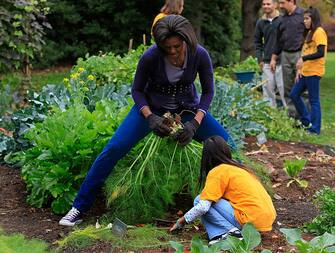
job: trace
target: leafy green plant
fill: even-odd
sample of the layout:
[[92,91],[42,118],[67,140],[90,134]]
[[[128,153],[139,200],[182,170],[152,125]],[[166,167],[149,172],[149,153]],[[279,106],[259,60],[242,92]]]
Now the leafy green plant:
[[299,186],[305,188],[308,186],[308,182],[305,180],[299,179],[299,175],[300,173],[304,168],[307,162],[307,160],[303,159],[295,159],[293,160],[285,160],[284,163],[284,168],[283,168],[286,173],[291,179],[287,184],[287,187],[289,187],[291,183],[296,182],[297,182]]
[[331,188],[326,186],[322,189],[316,192],[314,196],[314,202],[316,206],[317,206],[319,210],[319,214],[310,222],[306,223],[305,226],[308,230],[309,231],[315,233],[319,235],[326,232],[330,232],[333,227],[335,231],[335,193],[334,189]]
[[242,85],[236,82],[231,84],[221,81],[215,83],[216,93],[211,105],[210,110],[211,114],[223,125],[224,125],[238,146],[243,146],[243,138],[247,135],[255,135],[267,130],[262,123],[259,123],[260,120],[256,120],[254,119],[269,118],[267,107],[268,107],[267,103],[260,98],[257,93],[251,91],[252,84],[248,84]]
[[301,231],[298,229],[291,229],[281,228],[280,231],[284,234],[286,238],[289,243],[297,248],[299,253],[328,253],[335,252],[335,235],[333,234],[325,233],[321,236],[318,236],[309,241],[302,239],[301,235]]
[[[241,232],[243,236],[243,240],[239,240],[239,239],[235,237],[229,236],[224,240],[218,243],[219,245],[220,243],[221,250],[226,250],[233,253],[243,253],[252,252],[253,249],[259,245],[261,241],[261,237],[260,234],[253,225],[252,223],[246,223],[243,227]],[[262,252],[260,253],[269,253],[272,251],[266,250],[262,250]]]
[[[192,253],[196,253],[200,252],[205,253],[213,253],[222,252],[222,250],[234,253],[246,253],[253,252],[252,250],[260,244],[261,238],[260,234],[251,223],[246,223],[242,229],[243,240],[239,240],[239,239],[235,237],[229,236],[225,239],[215,244],[210,247],[206,244],[201,241],[198,237],[194,237],[192,240],[190,252]],[[183,245],[178,242],[170,241],[171,246],[176,250],[176,253],[183,253]],[[271,251],[263,249],[261,253],[271,253]]]
[[86,59],[80,58],[78,59],[77,64],[72,71],[73,73],[78,72],[79,69],[85,69],[88,75],[93,75],[96,79],[98,85],[114,85],[118,86],[124,84],[130,85],[133,81],[138,61],[138,60],[144,51],[147,47],[141,44],[136,50],[132,50],[123,56],[117,55],[113,53],[109,53],[91,56],[87,55]]
[[[44,42],[43,37],[45,33],[43,29],[52,27],[50,25],[46,20],[45,16],[48,12],[47,1],[39,0],[32,1],[22,0],[19,1],[15,0],[2,0],[0,22],[1,26],[0,35],[1,39],[0,48],[0,72],[4,72],[22,66],[25,68],[30,68],[30,59],[34,58],[37,52],[40,52]],[[28,74],[29,70],[24,70],[24,72]]]
[[234,65],[233,68],[232,67],[233,72],[258,72],[259,70],[259,65],[257,59],[251,56],[248,57],[248,58],[241,62]]
[[278,108],[273,108],[268,106],[268,107],[261,108],[265,111],[261,114],[256,114],[254,120],[260,124],[261,124],[267,129],[266,133],[269,138],[288,141],[293,139],[300,140],[305,139],[307,135],[305,130],[301,128],[296,128],[301,124],[298,121],[288,116],[287,110]]
[[35,146],[19,154],[22,158],[24,162],[22,169],[22,175],[27,184],[28,196],[27,201],[38,208],[50,202],[52,208],[55,213],[64,213],[70,208],[76,192],[85,176],[88,169],[94,158],[106,143],[125,116],[130,107],[120,109],[116,104],[110,101],[103,100],[96,105],[96,110],[90,113],[83,104],[76,104],[65,111],[58,110],[51,116],[45,119],[43,122],[35,124],[35,127],[29,130],[26,136]]
[[[193,237],[191,243],[190,248],[190,252],[193,253],[199,252],[204,253],[216,253],[221,252],[220,245],[218,244],[214,245],[210,247],[205,243],[198,237]],[[174,241],[170,241],[170,244],[173,249],[175,249],[175,252],[178,253],[182,253],[184,252],[184,248],[183,244]]]
[[[169,204],[173,204],[176,193],[187,193],[188,195],[195,196],[198,179],[201,153],[201,145],[194,142],[191,143],[184,148],[180,147],[178,143],[168,138],[163,139],[151,133],[147,138],[143,140],[132,149],[130,153],[117,164],[115,170],[106,182],[106,193],[108,205],[111,207],[111,214],[116,215],[130,224],[141,222],[151,222],[153,217],[163,217]],[[138,215],[139,211],[141,214],[140,218]]]

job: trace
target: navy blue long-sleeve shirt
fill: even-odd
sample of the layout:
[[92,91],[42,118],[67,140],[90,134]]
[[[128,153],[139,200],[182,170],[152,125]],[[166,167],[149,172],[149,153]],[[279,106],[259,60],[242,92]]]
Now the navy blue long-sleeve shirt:
[[[205,112],[209,109],[210,104],[214,95],[214,83],[212,62],[208,53],[202,46],[198,45],[194,53],[190,52],[187,57],[187,65],[181,78],[176,84],[170,84],[165,70],[164,55],[155,44],[147,50],[142,56],[139,61],[132,87],[132,96],[139,109],[145,106],[150,106],[151,108],[160,109],[168,101],[171,96],[175,98],[180,107],[193,110],[199,109]],[[200,100],[194,84],[194,82],[198,73],[202,90]]]
[[278,27],[277,34],[277,38],[275,47],[274,54],[279,55],[282,51],[291,52],[297,52],[301,50],[303,43],[303,37],[305,29],[303,15],[304,11],[301,7],[296,7],[295,11],[290,15],[286,13],[282,16],[281,22]]

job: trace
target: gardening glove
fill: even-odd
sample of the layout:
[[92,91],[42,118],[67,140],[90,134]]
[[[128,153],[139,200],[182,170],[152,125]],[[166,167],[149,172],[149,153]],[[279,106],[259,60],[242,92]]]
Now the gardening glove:
[[179,218],[176,222],[170,229],[169,231],[172,232],[177,230],[181,230],[185,225],[185,222],[182,222],[181,218]]
[[171,131],[171,130],[168,126],[163,123],[164,119],[164,118],[152,113],[152,114],[147,117],[147,119],[149,122],[149,126],[157,136],[162,137],[168,136]]
[[178,141],[181,146],[185,146],[191,142],[194,135],[196,131],[200,125],[195,119],[192,119],[192,120],[185,123],[184,126],[183,130],[181,130],[181,132],[178,136]]

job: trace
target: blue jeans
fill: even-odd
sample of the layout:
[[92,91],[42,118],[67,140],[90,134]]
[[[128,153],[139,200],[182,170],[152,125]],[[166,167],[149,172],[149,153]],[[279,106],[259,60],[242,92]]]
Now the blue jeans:
[[[303,125],[307,126],[311,123],[312,126],[307,129],[311,132],[318,134],[320,134],[321,126],[321,117],[320,94],[320,81],[321,77],[317,76],[302,76],[299,80],[293,87],[291,91],[290,96],[297,110],[300,115],[300,119]],[[300,95],[307,89],[308,93],[309,103],[310,103],[311,111],[309,112]]]
[[[209,240],[213,239],[214,237],[219,236],[226,233],[233,228],[241,229],[241,226],[234,216],[234,210],[229,201],[225,199],[220,199],[217,203],[213,203],[208,212],[201,217],[201,221],[204,225],[208,235]],[[200,199],[200,194],[194,199],[194,206],[198,203]]]
[[[117,162],[127,154],[132,147],[151,132],[148,123],[136,106],[133,107],[107,144],[94,162],[80,188],[74,201],[73,206],[81,212],[86,212],[91,206],[98,192],[101,188]],[[214,135],[218,135],[222,137],[231,144],[232,148],[235,149],[235,145],[230,136],[220,124],[207,112],[200,126],[194,135],[194,139],[200,143],[209,137]],[[190,120],[194,117],[194,114],[187,112],[182,114],[182,121],[184,122]],[[154,112],[161,115],[164,112]]]

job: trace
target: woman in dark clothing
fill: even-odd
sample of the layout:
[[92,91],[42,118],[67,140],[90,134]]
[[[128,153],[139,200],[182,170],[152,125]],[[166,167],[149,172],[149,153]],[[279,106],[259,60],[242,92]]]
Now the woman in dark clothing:
[[[160,137],[169,136],[170,128],[164,124],[162,115],[166,112],[179,113],[186,110],[182,115],[182,120],[184,127],[180,132],[177,139],[181,146],[185,146],[194,139],[201,142],[213,135],[219,135],[227,141],[234,147],[231,137],[221,125],[207,112],[214,94],[214,87],[212,63],[207,51],[198,44],[193,28],[189,21],[180,15],[170,15],[159,20],[153,28],[153,34],[156,44],[148,49],[141,57],[138,64],[132,88],[132,94],[135,104],[127,116],[103,150],[96,159],[89,171],[74,201],[72,209],[60,220],[59,225],[72,226],[81,221],[80,217],[82,213],[88,210],[92,204],[97,192],[101,187],[118,161],[127,154],[132,147],[152,131]],[[202,89],[200,99],[197,93],[194,82],[198,73]]]

